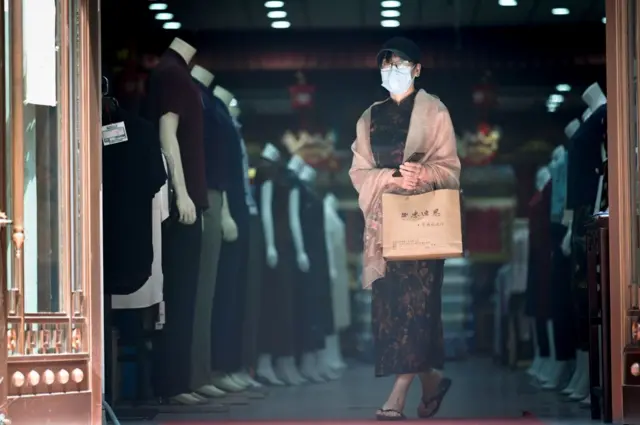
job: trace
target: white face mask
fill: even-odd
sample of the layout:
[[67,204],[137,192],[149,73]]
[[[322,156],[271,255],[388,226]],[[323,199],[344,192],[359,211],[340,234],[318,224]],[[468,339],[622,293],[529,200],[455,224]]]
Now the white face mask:
[[413,83],[412,68],[410,67],[398,67],[394,66],[389,69],[381,69],[382,86],[392,94],[397,95],[403,94],[407,92]]

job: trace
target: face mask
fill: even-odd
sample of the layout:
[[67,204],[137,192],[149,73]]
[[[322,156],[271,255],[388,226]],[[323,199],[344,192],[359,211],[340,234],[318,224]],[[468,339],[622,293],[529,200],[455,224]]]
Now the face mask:
[[392,94],[397,95],[403,94],[407,92],[413,83],[412,68],[410,67],[403,67],[399,68],[394,66],[389,69],[385,69],[381,70],[382,86]]

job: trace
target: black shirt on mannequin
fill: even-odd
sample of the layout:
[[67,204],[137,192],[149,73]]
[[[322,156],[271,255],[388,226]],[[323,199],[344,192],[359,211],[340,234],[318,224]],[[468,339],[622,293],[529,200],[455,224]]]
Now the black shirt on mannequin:
[[193,81],[186,62],[178,53],[169,49],[161,58],[159,63],[150,76],[147,96],[145,101],[144,114],[149,121],[157,126],[161,117],[168,113],[174,113],[180,117],[177,132],[177,137],[180,149],[180,154],[186,187],[189,195],[197,208],[202,210],[208,208],[204,145],[203,140],[203,104],[199,89]]

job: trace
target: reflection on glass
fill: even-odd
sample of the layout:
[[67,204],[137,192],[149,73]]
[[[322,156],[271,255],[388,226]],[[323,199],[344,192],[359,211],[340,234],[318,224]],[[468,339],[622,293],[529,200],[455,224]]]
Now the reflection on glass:
[[[58,312],[62,310],[62,287],[59,281],[60,247],[60,206],[59,191],[60,187],[59,176],[61,169],[59,158],[60,152],[60,127],[61,111],[59,106],[48,106],[24,104],[24,149],[25,153],[24,174],[24,221],[25,233],[24,256],[24,295],[25,313],[48,312]],[[59,33],[60,23],[58,18],[56,26],[56,76],[60,75]],[[57,98],[60,99],[60,85],[58,77],[56,84]]]

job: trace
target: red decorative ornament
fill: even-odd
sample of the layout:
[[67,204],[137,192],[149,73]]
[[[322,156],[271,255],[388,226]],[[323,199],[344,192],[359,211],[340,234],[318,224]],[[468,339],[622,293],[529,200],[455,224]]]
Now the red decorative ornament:
[[314,101],[315,87],[307,84],[297,84],[289,88],[291,103],[292,107],[296,110],[307,109],[312,109],[314,106]]

